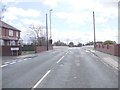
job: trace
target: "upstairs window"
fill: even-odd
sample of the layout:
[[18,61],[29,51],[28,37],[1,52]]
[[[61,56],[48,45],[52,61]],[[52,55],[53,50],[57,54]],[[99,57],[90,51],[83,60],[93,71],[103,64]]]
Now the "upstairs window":
[[13,36],[13,30],[9,30],[9,36]]
[[18,37],[18,32],[16,30],[16,37]]

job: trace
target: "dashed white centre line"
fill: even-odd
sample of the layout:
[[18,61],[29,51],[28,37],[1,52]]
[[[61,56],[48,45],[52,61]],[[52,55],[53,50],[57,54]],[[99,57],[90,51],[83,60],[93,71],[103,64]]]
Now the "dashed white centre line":
[[47,70],[47,73],[37,82],[31,90],[35,90],[33,89],[36,88],[44,79],[51,71],[50,69],[48,72]]
[[64,57],[64,56],[60,58],[57,62],[58,64]]

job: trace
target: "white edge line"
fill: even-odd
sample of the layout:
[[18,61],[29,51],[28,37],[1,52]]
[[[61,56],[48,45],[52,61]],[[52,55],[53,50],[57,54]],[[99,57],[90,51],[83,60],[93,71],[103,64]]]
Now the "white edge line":
[[43,80],[51,71],[50,69],[48,72],[47,70],[47,73],[35,84],[33,88],[36,88]]
[[4,62],[6,64],[11,62]]
[[24,60],[19,60],[16,62],[20,62]]
[[8,65],[9,64],[7,64],[0,66],[0,67],[4,67]]
[[25,61],[29,59],[23,59]]
[[13,63],[9,63],[12,64],[17,63],[15,62],[11,62]]
[[60,58],[57,62],[58,64],[64,57],[64,56]]
[[29,58],[27,59],[31,59],[33,58]]

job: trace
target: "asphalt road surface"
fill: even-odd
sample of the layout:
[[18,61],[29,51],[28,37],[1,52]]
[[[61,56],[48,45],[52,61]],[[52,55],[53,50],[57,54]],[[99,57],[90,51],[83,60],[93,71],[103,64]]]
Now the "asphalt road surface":
[[83,49],[84,48],[56,48],[56,49],[40,53],[38,56],[32,58],[28,58],[21,60],[17,60],[10,64],[9,64],[2,66],[2,87],[5,88],[32,88],[30,89],[37,88],[117,88],[118,86],[118,76],[117,71],[108,66],[101,62],[99,58],[88,51]]

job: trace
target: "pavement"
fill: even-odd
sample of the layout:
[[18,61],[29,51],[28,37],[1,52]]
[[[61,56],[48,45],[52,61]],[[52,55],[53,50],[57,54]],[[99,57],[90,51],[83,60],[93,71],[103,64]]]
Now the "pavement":
[[23,59],[28,58],[32,58],[37,56],[39,54],[29,54],[27,55],[14,56],[4,56],[0,57],[2,58],[2,64],[6,63],[10,62],[9,63],[13,61]]
[[87,50],[88,50],[95,55],[101,59],[103,63],[107,64],[112,67],[118,70],[118,62],[119,64],[118,60],[120,59],[120,57],[108,54],[100,51],[94,50],[93,46],[87,46],[89,47],[85,46],[87,47],[82,47]]
[[0,66],[2,69],[2,87],[5,88],[29,88],[32,90],[35,88],[117,88],[118,86],[118,72],[117,70],[110,67],[102,62],[99,57],[98,57],[92,53],[90,51],[80,47],[67,48],[63,47],[65,48],[59,48],[52,50],[40,53],[35,57],[33,58],[27,58],[19,60],[17,60],[11,63]]

